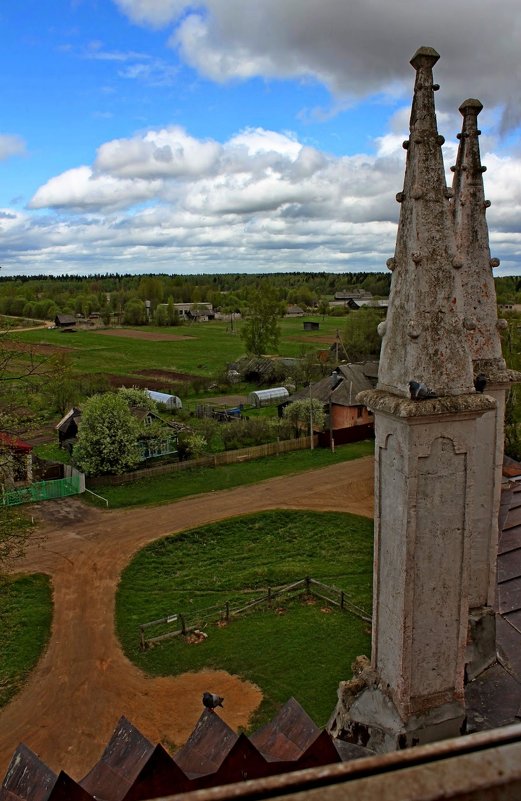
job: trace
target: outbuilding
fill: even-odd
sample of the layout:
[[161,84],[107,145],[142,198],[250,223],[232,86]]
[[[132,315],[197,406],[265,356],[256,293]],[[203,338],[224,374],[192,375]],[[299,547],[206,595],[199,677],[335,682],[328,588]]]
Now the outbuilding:
[[77,322],[77,318],[69,314],[56,314],[54,321],[56,327],[62,329],[75,327]]
[[177,396],[166,393],[146,389],[145,392],[149,397],[157,403],[163,405],[169,409],[182,409],[182,403],[181,399]]
[[258,407],[277,405],[284,402],[289,396],[288,390],[284,387],[275,387],[275,388],[253,391],[248,396],[248,403],[253,406]]

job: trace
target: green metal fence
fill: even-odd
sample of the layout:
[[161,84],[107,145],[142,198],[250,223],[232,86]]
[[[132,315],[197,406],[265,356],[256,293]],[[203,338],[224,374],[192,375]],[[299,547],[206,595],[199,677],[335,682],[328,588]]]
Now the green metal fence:
[[83,476],[79,473],[70,477],[48,481],[37,482],[23,488],[6,491],[0,496],[0,503],[5,506],[10,506],[46,500],[66,497],[78,494],[83,491],[82,480]]

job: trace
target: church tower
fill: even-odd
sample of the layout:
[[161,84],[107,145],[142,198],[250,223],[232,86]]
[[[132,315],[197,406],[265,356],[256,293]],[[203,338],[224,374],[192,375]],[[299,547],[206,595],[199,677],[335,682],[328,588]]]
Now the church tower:
[[496,562],[498,535],[498,523],[503,461],[505,398],[509,384],[521,377],[508,370],[502,355],[499,331],[506,326],[506,321],[498,320],[495,288],[492,270],[499,265],[499,260],[490,257],[486,210],[490,205],[484,195],[483,174],[486,169],[481,163],[479,140],[478,116],[483,107],[478,99],[467,99],[459,108],[463,118],[456,164],[454,168],[452,206],[456,248],[460,260],[467,346],[471,357],[476,385],[496,400],[496,408],[484,414],[477,422],[475,462],[475,504],[471,530],[469,584],[469,640],[467,658],[467,678],[471,680],[496,660],[494,597],[496,585]]
[[[357,396],[375,415],[375,538],[372,647],[371,664],[359,659],[355,679],[341,684],[337,709],[329,727],[333,734],[383,752],[460,734],[465,725],[464,680],[468,617],[469,566],[475,491],[475,448],[478,422],[483,414],[495,411],[495,402],[490,396],[475,392],[472,361],[467,340],[469,325],[462,285],[462,259],[456,247],[450,189],[446,186],[441,146],[444,138],[438,135],[434,104],[433,68],[439,57],[435,50],[423,46],[411,60],[416,76],[407,150],[404,190],[396,196],[401,206],[395,254],[387,264],[393,272],[387,321],[378,328],[383,338],[377,389]],[[428,397],[411,398],[410,381],[429,387]]]

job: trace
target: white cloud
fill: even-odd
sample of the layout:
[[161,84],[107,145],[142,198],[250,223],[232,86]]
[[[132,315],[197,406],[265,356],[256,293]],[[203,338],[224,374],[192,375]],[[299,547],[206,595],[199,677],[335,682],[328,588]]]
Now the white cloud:
[[52,178],[37,190],[24,215],[5,210],[5,220],[0,213],[2,263],[48,271],[46,265],[74,270],[119,269],[148,269],[211,270],[246,270],[329,269],[337,271],[348,265],[381,270],[392,250],[398,210],[393,198],[402,181],[403,158],[361,156],[336,158],[303,144],[292,134],[259,129],[245,129],[221,144],[192,138],[182,128],[172,127],[105,143],[99,148],[94,165],[77,167]]
[[134,21],[144,25],[169,26],[171,30],[170,43],[179,49],[184,59],[202,74],[218,82],[253,77],[313,77],[324,83],[339,97],[358,98],[373,94],[409,95],[413,73],[407,62],[420,45],[434,46],[442,56],[435,73],[444,90],[441,103],[452,109],[470,95],[480,98],[486,105],[503,108],[503,126],[505,130],[521,123],[521,68],[518,55],[521,47],[521,26],[518,0],[503,0],[499,6],[480,0],[458,0],[456,9],[452,0],[440,0],[436,4],[425,0],[375,0],[363,3],[347,3],[343,0],[262,0],[246,3],[240,0],[115,0],[122,11]]
[[[389,133],[378,139],[376,153],[337,157],[302,144],[295,135],[257,128],[243,130],[223,143],[197,139],[178,127],[152,130],[102,144],[93,165],[74,168],[52,178],[36,192],[26,213],[0,209],[0,263],[20,269],[97,271],[103,266],[108,270],[134,270],[222,271],[305,270],[384,269],[387,258],[393,254],[399,208],[394,196],[402,188],[405,153],[401,146],[409,112],[401,109],[392,120]],[[518,222],[521,206],[521,157],[488,154],[482,159],[490,167],[485,176],[487,193],[493,203],[489,215],[494,252],[512,272],[521,261]],[[455,154],[455,143],[447,143],[447,167]]]
[[87,165],[67,171],[51,179],[36,191],[28,206],[32,209],[53,208],[68,208],[74,210],[79,210],[91,208],[100,208],[111,209],[129,206],[149,199],[157,195],[160,186],[152,181],[146,181],[135,179],[128,180],[116,178],[110,175],[96,175]]
[[140,178],[166,177],[190,178],[207,172],[212,169],[220,153],[220,145],[212,141],[199,141],[191,137],[181,127],[172,127],[158,131],[151,131],[140,137],[114,140],[99,147],[94,167],[99,174],[106,173],[117,177]]

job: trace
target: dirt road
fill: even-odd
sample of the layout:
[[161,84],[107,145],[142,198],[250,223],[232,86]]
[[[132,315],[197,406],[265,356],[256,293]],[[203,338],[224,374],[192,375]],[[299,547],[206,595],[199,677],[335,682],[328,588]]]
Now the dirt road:
[[258,688],[224,672],[184,674],[178,677],[148,678],[122,655],[114,630],[115,593],[120,573],[135,552],[148,542],[167,534],[233,516],[273,508],[347,511],[372,517],[373,505],[373,459],[368,457],[306,473],[273,479],[255,485],[195,496],[169,505],[128,510],[103,511],[86,507],[75,499],[42,503],[35,509],[46,535],[43,546],[32,549],[18,569],[28,572],[43,571],[52,577],[54,596],[54,615],[50,644],[25,687],[0,714],[0,778],[4,776],[9,761],[19,742],[23,741],[54,770],[64,769],[77,781],[96,763],[120,715],[125,714],[152,742],[178,746],[186,740],[201,713],[201,693],[209,688],[227,698],[222,717],[234,728],[245,725],[262,698]]

